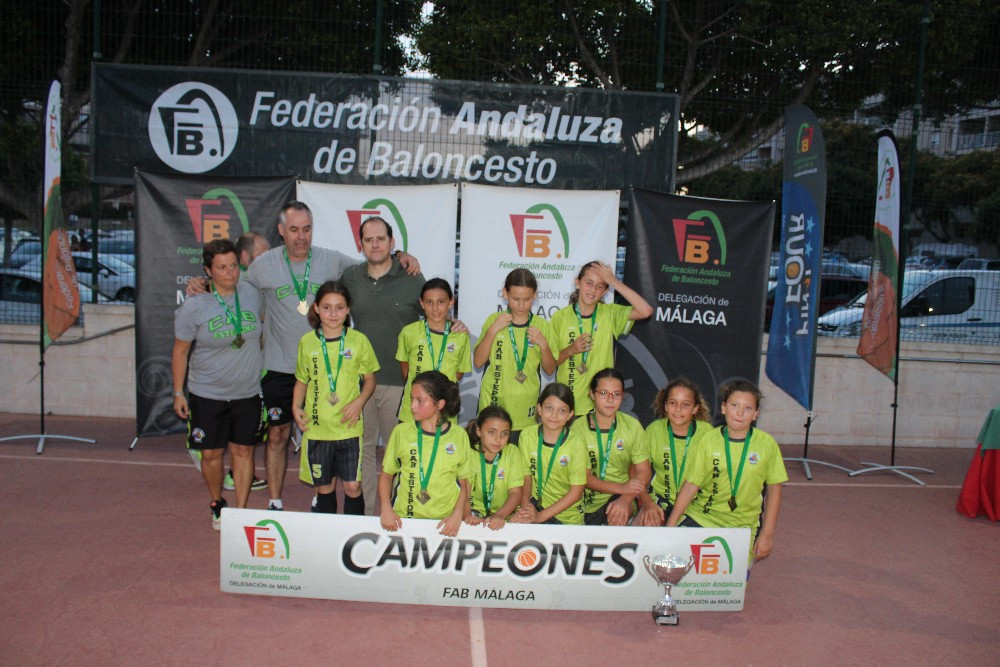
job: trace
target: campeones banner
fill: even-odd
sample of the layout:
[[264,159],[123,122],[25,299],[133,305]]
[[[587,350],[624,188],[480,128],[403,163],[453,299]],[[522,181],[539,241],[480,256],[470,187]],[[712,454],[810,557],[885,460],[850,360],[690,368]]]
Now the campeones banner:
[[739,611],[743,609],[750,535],[748,529],[636,528],[507,525],[499,531],[463,525],[457,538],[446,538],[436,532],[437,521],[406,519],[401,532],[384,532],[377,517],[329,516],[316,514],[227,508],[223,512],[220,558],[220,587],[223,592],[391,603],[538,609],[648,611],[665,592],[644,569],[643,557],[670,554],[694,561],[692,568],[672,593],[681,611]]
[[624,281],[656,307],[652,320],[621,340],[617,366],[626,376],[629,397],[622,409],[631,411],[646,425],[652,418],[651,405],[658,389],[674,378],[684,376],[695,382],[714,409],[720,384],[738,376],[754,381],[758,379],[774,204],[710,199],[632,190]]
[[294,182],[293,178],[245,179],[175,176],[135,172],[136,199],[139,222],[137,229],[138,274],[136,308],[136,356],[137,430],[139,435],[158,435],[182,430],[184,424],[173,412],[171,358],[174,335],[174,313],[183,301],[187,280],[192,276],[203,276],[202,251],[204,243],[219,238],[236,239],[248,231],[261,232],[274,246],[278,240],[276,226],[278,213],[282,205],[293,198]]
[[131,183],[133,169],[227,176],[268,176],[294,173],[305,180],[346,184],[405,185],[460,181],[488,184],[577,189],[613,189],[630,185],[671,190],[675,164],[678,99],[676,95],[549,87],[341,75],[188,68],[166,68],[98,64],[93,69],[94,108],[92,177],[101,183]]

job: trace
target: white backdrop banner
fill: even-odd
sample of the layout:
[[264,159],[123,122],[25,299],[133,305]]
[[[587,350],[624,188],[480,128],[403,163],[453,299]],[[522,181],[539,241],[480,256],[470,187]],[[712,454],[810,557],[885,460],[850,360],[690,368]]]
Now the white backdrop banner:
[[531,270],[538,280],[539,288],[535,305],[536,312],[548,318],[558,309],[567,305],[579,267],[592,260],[599,260],[615,266],[620,191],[566,190],[548,190],[464,184],[462,191],[462,231],[460,256],[461,286],[458,315],[476,338],[489,314],[506,307],[501,292],[505,278],[511,270],[521,267]]
[[427,278],[440,277],[455,285],[455,250],[458,185],[453,184],[418,186],[368,186],[334,185],[304,181],[297,181],[297,197],[312,209],[314,218],[313,242],[318,246],[337,250],[362,260],[359,232],[361,222],[374,215],[380,215],[392,226],[396,249],[410,253],[420,260],[422,274]]
[[225,508],[222,518],[220,573],[221,591],[234,593],[390,603],[540,609],[648,611],[665,592],[645,570],[642,557],[672,554],[695,563],[673,594],[681,611],[741,611],[744,603],[750,533],[748,529],[723,529],[547,526],[509,524],[499,531],[463,525],[455,539],[439,535],[435,520],[403,520],[403,530],[391,533],[381,529],[378,518]]

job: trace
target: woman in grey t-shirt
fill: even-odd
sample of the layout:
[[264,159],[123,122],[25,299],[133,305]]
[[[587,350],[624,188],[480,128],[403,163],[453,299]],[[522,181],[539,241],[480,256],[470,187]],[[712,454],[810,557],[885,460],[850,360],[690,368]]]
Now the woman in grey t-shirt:
[[[175,339],[172,358],[174,412],[188,423],[188,446],[201,452],[201,471],[211,497],[212,528],[220,529],[222,509],[228,504],[222,497],[223,469],[222,460],[223,450],[228,447],[232,461],[237,507],[246,507],[253,474],[253,446],[261,441],[263,408],[260,392],[262,358],[260,341],[262,304],[257,289],[239,281],[240,273],[235,246],[227,239],[208,242],[203,251],[203,263],[210,282],[208,292],[189,296],[175,314]],[[184,394],[185,376],[189,395]]]

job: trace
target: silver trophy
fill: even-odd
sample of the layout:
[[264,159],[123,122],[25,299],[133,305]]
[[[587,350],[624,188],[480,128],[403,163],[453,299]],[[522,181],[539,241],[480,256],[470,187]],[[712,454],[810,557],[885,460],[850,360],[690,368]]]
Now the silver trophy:
[[648,572],[656,581],[664,586],[666,591],[666,596],[652,607],[652,616],[657,625],[677,625],[679,621],[675,600],[671,596],[671,586],[678,584],[694,565],[694,555],[686,562],[680,557],[673,555],[659,555],[652,558],[647,555],[643,557],[643,562]]

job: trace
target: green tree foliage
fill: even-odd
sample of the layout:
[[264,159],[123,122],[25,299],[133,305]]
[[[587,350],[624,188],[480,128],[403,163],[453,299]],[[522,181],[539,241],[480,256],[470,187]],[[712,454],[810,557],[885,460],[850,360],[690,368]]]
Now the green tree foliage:
[[90,100],[90,67],[92,52],[99,47],[103,62],[138,64],[336,72],[371,74],[378,55],[385,75],[401,75],[406,61],[399,37],[414,31],[420,16],[422,0],[383,0],[382,38],[379,54],[375,53],[376,3],[323,0],[102,0],[100,22],[100,45],[94,44],[94,8],[88,0],[38,0],[6,3],[0,27],[0,179],[0,208],[33,221],[40,220],[42,165],[41,155],[42,113],[50,82],[56,77],[62,82],[64,157],[63,203],[67,214],[89,206],[90,197],[85,171],[85,156],[72,141],[86,125],[85,109]]
[[[730,164],[780,130],[784,106],[791,103],[809,103],[822,118],[847,117],[875,95],[881,101],[869,111],[889,119],[913,102],[912,84],[923,3],[900,0],[801,0],[791,3],[780,0],[681,0],[657,1],[582,0],[479,2],[436,0],[429,18],[418,31],[416,44],[424,57],[414,63],[441,77],[560,85],[568,83],[614,89],[655,90],[658,10],[666,6],[669,13],[664,88],[679,94],[682,125],[679,139],[677,184],[687,184]],[[996,68],[1000,58],[1000,4],[990,0],[935,0],[929,30],[925,93],[925,116],[939,118],[959,107],[987,103],[996,97]]]

